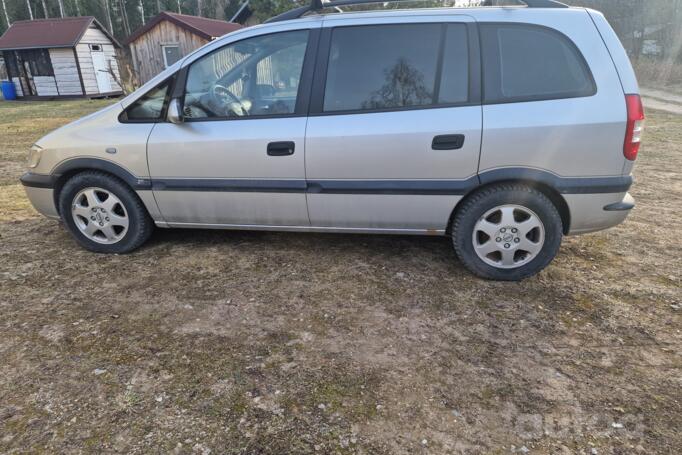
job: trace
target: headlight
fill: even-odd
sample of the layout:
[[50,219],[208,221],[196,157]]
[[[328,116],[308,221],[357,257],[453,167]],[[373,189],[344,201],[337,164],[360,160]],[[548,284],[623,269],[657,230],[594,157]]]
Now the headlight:
[[28,163],[27,163],[29,168],[33,168],[37,167],[40,161],[42,152],[42,148],[36,145],[33,145],[30,150],[28,156]]

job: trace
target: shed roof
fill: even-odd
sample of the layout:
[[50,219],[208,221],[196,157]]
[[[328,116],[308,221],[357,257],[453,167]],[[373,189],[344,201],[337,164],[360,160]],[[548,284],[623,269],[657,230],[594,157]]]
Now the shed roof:
[[125,42],[128,44],[136,40],[155,26],[164,20],[169,21],[207,40],[213,39],[236,30],[243,27],[239,24],[219,20],[164,11],[149,20],[147,24],[133,32]]
[[14,22],[0,38],[0,50],[30,49],[43,48],[74,47],[80,40],[88,28],[94,23],[105,33],[115,46],[120,47],[119,43],[109,33],[93,16],[82,16],[78,17],[56,18],[18,21]]

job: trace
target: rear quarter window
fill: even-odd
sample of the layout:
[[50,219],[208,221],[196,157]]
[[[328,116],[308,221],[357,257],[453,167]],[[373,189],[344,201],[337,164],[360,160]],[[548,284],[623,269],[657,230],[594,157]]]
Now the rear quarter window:
[[596,86],[589,68],[583,56],[575,45],[568,37],[557,31],[542,26],[523,24],[481,24],[481,39],[483,51],[484,87],[484,102],[488,104],[545,100],[593,96],[596,92]]

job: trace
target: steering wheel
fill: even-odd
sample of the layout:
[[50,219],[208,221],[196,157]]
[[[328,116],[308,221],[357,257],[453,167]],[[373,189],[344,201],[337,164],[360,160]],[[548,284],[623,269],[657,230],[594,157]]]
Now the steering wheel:
[[212,98],[216,105],[221,107],[225,111],[224,113],[228,115],[231,113],[238,116],[245,116],[249,115],[248,109],[244,105],[232,92],[222,85],[216,84],[212,89],[211,94]]

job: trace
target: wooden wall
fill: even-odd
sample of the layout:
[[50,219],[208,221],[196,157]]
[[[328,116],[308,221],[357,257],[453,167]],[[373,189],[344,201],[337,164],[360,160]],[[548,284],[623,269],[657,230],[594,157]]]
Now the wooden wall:
[[140,80],[143,84],[165,69],[163,54],[162,45],[179,45],[181,55],[185,56],[208,42],[208,41],[178,26],[171,22],[164,20],[134,41],[129,44],[134,68]]
[[74,53],[73,48],[55,48],[49,50],[52,65],[54,72],[54,77],[57,83],[59,95],[83,95]]
[[33,80],[37,96],[57,96],[58,94],[55,77],[51,76],[34,76]]
[[[79,43],[77,44],[76,49],[83,79],[83,83],[85,87],[86,94],[91,95],[99,94],[99,91],[93,64],[89,44],[96,44],[102,45],[106,60],[111,62],[112,67],[120,81],[120,76],[115,48],[110,40],[97,26],[93,25],[88,29]],[[121,88],[110,75],[112,91],[121,91]]]

